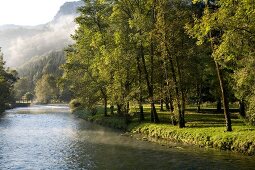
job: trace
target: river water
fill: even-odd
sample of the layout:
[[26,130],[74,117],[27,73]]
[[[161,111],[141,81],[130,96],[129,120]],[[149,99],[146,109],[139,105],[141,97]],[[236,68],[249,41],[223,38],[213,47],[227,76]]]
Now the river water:
[[7,111],[0,117],[0,170],[8,169],[21,170],[42,170],[47,169],[51,170],[80,169],[107,169],[112,170],[137,169],[137,170],[178,169],[255,169],[255,158],[231,153],[185,146],[182,147],[173,145],[172,147],[159,145],[134,139],[130,137],[124,136],[120,133],[85,121],[77,118],[71,114],[68,107],[63,105],[42,106],[36,105],[28,108],[19,108]]

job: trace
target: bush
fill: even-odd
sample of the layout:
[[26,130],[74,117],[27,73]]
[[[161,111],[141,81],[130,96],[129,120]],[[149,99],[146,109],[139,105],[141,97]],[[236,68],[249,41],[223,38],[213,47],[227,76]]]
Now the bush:
[[72,110],[79,108],[81,105],[81,103],[78,99],[74,99],[70,101],[69,105]]

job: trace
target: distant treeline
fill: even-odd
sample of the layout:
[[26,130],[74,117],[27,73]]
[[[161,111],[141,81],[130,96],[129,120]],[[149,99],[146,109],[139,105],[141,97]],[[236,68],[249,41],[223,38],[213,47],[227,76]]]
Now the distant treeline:
[[59,82],[59,78],[63,75],[63,70],[60,69],[61,65],[65,63],[65,56],[64,51],[56,51],[52,52],[45,56],[40,56],[32,58],[29,62],[18,68],[18,71],[20,79],[18,81],[15,85],[15,99],[18,101],[25,102],[30,101],[28,102],[34,101],[40,103],[62,102],[66,102],[70,101],[71,93],[63,88],[60,87]]

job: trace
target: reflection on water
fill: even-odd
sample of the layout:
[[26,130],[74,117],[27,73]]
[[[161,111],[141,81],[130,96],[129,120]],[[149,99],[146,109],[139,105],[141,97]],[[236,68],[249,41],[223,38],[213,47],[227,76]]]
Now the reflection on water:
[[69,108],[64,105],[50,105],[46,106],[34,106],[27,108],[19,108],[8,111],[0,117],[0,169],[122,169],[216,169],[251,169],[255,167],[254,157],[247,157],[236,154],[211,150],[206,150],[195,148],[171,148],[150,143],[136,140],[125,136],[121,136],[120,133],[92,124],[76,118],[69,112]]

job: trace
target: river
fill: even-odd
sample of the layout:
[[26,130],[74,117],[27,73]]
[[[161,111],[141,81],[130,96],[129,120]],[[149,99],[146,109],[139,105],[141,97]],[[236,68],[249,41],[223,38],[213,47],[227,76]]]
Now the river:
[[13,170],[44,170],[87,169],[107,169],[112,170],[137,169],[137,170],[178,169],[255,169],[255,161],[254,157],[243,156],[239,154],[218,151],[210,149],[202,149],[195,147],[179,146],[173,145],[172,147],[166,146],[162,146],[144,141],[140,141],[130,137],[123,135],[119,132],[93,124],[80,119],[71,114],[68,107],[63,105],[52,105],[44,106],[37,105],[27,108],[18,108],[7,111],[0,116],[0,170],[8,169]]

